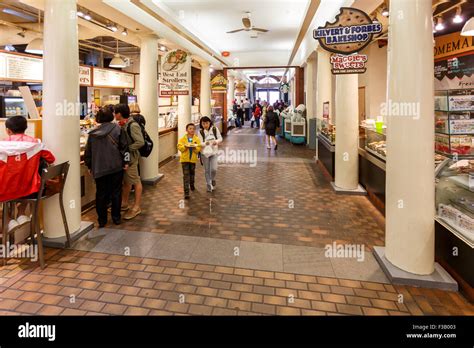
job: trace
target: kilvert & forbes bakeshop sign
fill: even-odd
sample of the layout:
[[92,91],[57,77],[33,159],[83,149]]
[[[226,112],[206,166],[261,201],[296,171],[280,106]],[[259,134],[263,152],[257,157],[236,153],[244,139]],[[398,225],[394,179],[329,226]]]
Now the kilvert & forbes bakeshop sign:
[[356,54],[365,48],[372,41],[374,34],[381,33],[383,28],[381,23],[372,21],[370,17],[364,12],[358,9],[345,7],[341,7],[340,12],[336,17],[333,23],[327,22],[325,26],[314,29],[313,34],[314,39],[318,40],[322,48],[336,54],[331,57],[332,70],[333,74],[345,74],[364,73],[366,70],[365,65],[367,61],[367,55]]

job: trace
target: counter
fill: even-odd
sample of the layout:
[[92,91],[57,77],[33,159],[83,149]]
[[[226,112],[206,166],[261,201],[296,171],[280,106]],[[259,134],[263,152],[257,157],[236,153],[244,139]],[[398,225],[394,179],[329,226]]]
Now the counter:
[[319,162],[329,175],[334,179],[335,171],[335,144],[331,143],[329,139],[327,139],[323,134],[317,134],[318,142],[318,158]]

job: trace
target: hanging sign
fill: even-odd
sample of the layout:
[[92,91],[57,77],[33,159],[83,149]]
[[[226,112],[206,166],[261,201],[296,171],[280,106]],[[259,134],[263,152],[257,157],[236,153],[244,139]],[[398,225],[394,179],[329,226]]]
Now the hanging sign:
[[227,88],[227,80],[222,73],[219,73],[211,79],[211,90],[214,92],[226,92]]
[[364,12],[355,8],[341,7],[340,12],[333,23],[327,22],[324,27],[319,27],[313,31],[313,37],[318,40],[322,48],[333,53],[347,55],[355,53],[360,51],[368,45],[372,40],[374,34],[381,33],[383,28],[382,24],[378,22],[373,22],[369,16]]
[[135,88],[135,75],[133,74],[119,71],[110,69],[98,68],[93,67],[93,86],[96,87],[124,88]]
[[161,65],[160,84],[160,96],[163,97],[175,95],[189,95],[189,89],[191,76],[190,75],[190,70],[191,58],[188,53],[180,49],[179,49],[168,52],[162,61]]
[[368,59],[367,55],[360,54],[344,55],[339,54],[335,54],[330,56],[330,61],[332,68],[331,70],[334,75],[340,74],[360,74],[366,72],[366,63]]
[[285,94],[290,92],[290,86],[289,82],[282,82],[280,85],[280,91]]
[[87,66],[79,66],[79,84],[83,86],[92,86],[92,68]]

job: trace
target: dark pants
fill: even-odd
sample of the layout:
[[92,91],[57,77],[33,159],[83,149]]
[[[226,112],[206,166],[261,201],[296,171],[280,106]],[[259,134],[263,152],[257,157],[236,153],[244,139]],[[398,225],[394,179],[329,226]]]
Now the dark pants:
[[256,128],[260,128],[260,117],[255,117],[255,121],[251,121],[251,128],[253,128],[255,122],[256,125]]
[[105,225],[107,222],[107,209],[110,201],[112,210],[111,215],[114,222],[120,221],[121,217],[121,199],[122,189],[123,171],[103,176],[95,179],[96,185],[96,209],[98,216],[99,225]]
[[186,196],[188,196],[190,191],[190,186],[194,186],[195,172],[196,163],[186,162],[182,162],[183,178],[184,192]]
[[244,117],[245,116],[242,115],[238,116],[238,117],[240,125],[239,127],[241,127],[245,125],[244,121]]
[[245,115],[245,120],[248,121],[250,120],[251,116],[251,110],[250,108],[246,108],[244,109]]

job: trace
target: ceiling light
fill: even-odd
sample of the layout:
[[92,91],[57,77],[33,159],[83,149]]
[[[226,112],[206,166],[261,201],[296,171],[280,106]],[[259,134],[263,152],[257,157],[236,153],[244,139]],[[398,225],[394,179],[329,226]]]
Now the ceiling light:
[[443,19],[440,17],[438,17],[437,23],[435,27],[436,32],[437,31],[441,31],[445,29],[445,27],[443,23]]
[[116,40],[116,52],[114,56],[114,57],[109,64],[109,67],[116,68],[125,68],[126,66],[126,64],[124,60],[120,57],[119,52],[118,44],[118,40]]
[[84,15],[84,19],[88,20],[89,22],[92,18],[89,12]]
[[164,46],[160,46],[160,49],[159,47],[160,51],[164,51],[163,52],[167,51],[167,48]]
[[379,23],[378,19],[376,18],[378,17],[374,17],[372,20],[373,23]]
[[460,5],[456,10],[456,13],[453,19],[453,23],[462,23],[464,19],[463,20],[462,14],[462,10]]
[[84,17],[84,12],[82,10],[78,10],[77,12],[77,16],[82,17]]
[[123,32],[122,30],[122,35],[125,36],[129,35],[128,34],[128,32],[126,28],[124,28]]
[[114,32],[117,32],[118,29],[116,25],[114,24],[110,24],[110,22],[107,26],[108,29]]
[[465,24],[462,29],[461,34],[463,36],[474,36],[474,17],[471,17]]
[[35,38],[37,39],[33,39],[27,46],[25,50],[25,52],[35,54],[43,54],[43,40],[40,38]]
[[12,45],[5,45],[4,49],[7,51],[15,51],[15,47]]
[[5,8],[1,11],[4,13],[16,16],[17,17],[19,17],[29,21],[36,21],[36,18],[25,13],[17,11],[13,9],[7,8]]
[[382,11],[382,15],[386,17],[390,16],[389,15],[389,10],[388,8],[384,8]]

